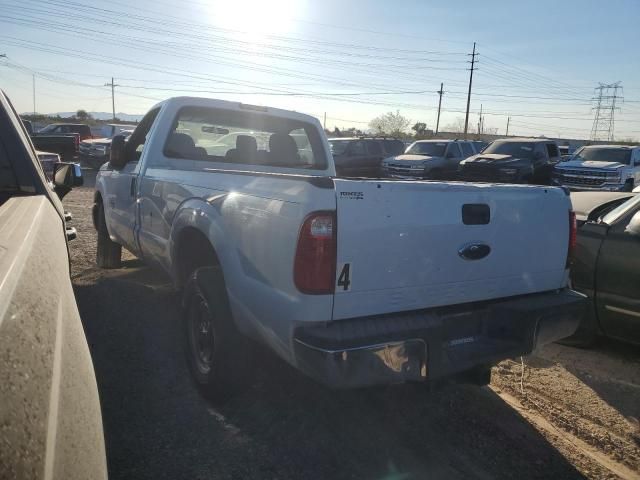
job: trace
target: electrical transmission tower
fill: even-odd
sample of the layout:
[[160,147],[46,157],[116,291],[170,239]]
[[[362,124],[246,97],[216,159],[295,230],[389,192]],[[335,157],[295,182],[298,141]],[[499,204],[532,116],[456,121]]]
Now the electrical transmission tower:
[[621,81],[611,84],[607,84],[599,83],[595,90],[596,95],[593,99],[596,105],[592,108],[595,112],[594,122],[591,132],[591,140],[598,141],[613,141],[614,137],[615,117],[615,111],[620,109],[616,104],[623,100]]

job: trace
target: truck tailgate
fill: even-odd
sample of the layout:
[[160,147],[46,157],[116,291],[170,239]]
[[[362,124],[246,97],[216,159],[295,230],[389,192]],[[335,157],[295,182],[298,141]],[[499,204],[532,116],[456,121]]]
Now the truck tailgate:
[[333,318],[339,319],[479,301],[545,291],[563,287],[566,283],[566,262],[568,243],[570,201],[563,191],[556,188],[514,185],[350,180],[336,179],[337,203],[337,274]]

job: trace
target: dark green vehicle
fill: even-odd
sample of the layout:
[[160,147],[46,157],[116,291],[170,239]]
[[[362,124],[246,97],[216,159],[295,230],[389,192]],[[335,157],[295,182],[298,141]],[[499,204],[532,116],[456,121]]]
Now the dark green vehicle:
[[588,295],[591,302],[588,312],[576,334],[563,342],[579,346],[589,346],[601,335],[640,345],[640,194],[605,192],[577,192],[570,195],[578,223],[577,240],[571,272],[571,277],[574,289]]

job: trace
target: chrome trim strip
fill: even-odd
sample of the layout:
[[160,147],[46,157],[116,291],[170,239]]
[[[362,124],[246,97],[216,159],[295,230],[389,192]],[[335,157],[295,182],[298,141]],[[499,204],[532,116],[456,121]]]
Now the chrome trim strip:
[[630,310],[623,309],[621,308],[608,305],[605,305],[605,309],[611,311],[624,314],[635,317],[640,318],[640,312],[638,312]]

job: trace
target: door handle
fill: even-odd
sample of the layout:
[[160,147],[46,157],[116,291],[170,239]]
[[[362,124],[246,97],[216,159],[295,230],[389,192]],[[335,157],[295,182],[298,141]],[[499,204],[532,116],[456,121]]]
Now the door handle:
[[133,176],[135,177],[132,177],[130,187],[130,196],[133,197],[135,196],[136,182],[137,177]]

